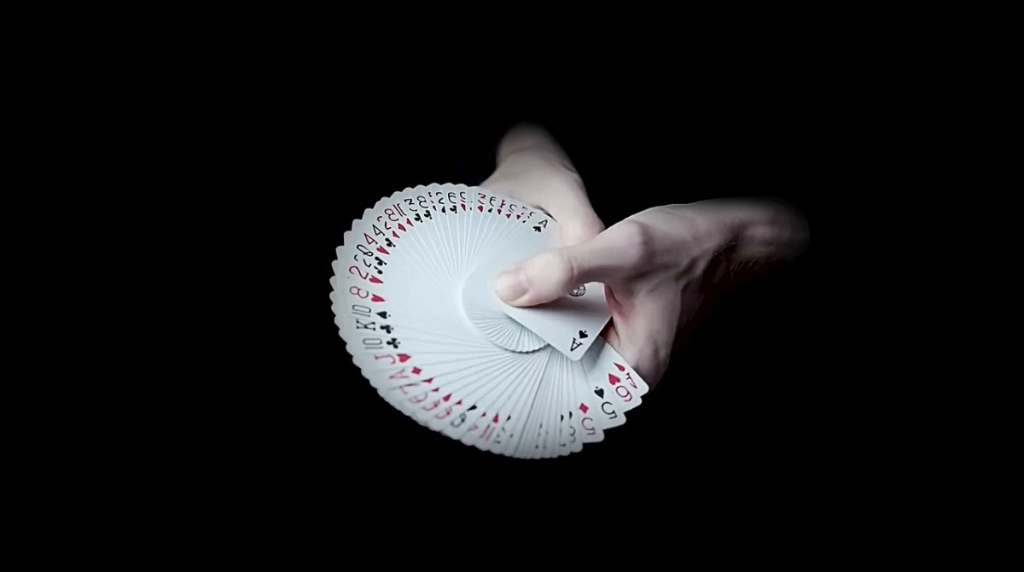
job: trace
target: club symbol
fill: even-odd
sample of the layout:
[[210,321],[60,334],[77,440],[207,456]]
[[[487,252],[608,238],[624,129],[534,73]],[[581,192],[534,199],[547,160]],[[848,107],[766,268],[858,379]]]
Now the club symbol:
[[375,260],[379,266],[383,266],[387,265],[387,262],[382,260],[380,257],[375,257]]
[[396,349],[399,347],[400,343],[396,338],[393,338],[387,342],[387,345],[389,345]]
[[379,328],[389,334],[391,334],[393,330],[393,327],[389,325],[385,324]]
[[[580,285],[572,290],[569,294],[574,297],[579,297],[583,296],[586,292],[586,285]],[[585,337],[584,335],[580,337]]]
[[390,248],[394,248],[395,246],[395,244],[391,241],[390,237],[389,239],[386,239],[385,244]]
[[420,215],[418,214],[417,214],[412,218],[417,222],[422,222],[422,219]]

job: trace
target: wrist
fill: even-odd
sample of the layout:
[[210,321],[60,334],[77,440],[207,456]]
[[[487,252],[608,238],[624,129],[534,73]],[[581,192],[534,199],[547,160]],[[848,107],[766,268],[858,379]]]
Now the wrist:
[[751,200],[718,200],[694,205],[714,219],[721,230],[721,258],[728,268],[730,275],[737,279],[756,274],[765,269],[794,258],[801,252],[807,242],[807,231],[806,222],[798,212],[781,204],[769,201]]

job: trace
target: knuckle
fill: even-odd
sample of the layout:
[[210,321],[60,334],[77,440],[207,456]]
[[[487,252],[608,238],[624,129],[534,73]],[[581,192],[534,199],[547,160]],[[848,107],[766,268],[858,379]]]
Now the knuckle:
[[575,261],[569,252],[564,249],[560,249],[543,253],[530,260],[526,267],[531,285],[544,291],[561,288],[565,284],[571,282],[575,275]]
[[570,249],[563,248],[551,253],[555,259],[552,263],[553,268],[555,269],[554,273],[557,277],[556,282],[560,284],[568,284],[576,280],[579,275],[579,262]]
[[629,252],[626,254],[640,266],[647,266],[655,253],[654,236],[650,229],[645,225],[639,222],[626,219],[620,223],[619,236],[620,244]]

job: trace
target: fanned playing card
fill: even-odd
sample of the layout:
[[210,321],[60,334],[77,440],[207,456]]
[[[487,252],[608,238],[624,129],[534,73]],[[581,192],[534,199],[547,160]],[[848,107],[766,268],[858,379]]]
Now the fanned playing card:
[[479,449],[517,458],[548,458],[579,452],[585,443],[601,441],[605,430],[623,425],[626,412],[639,405],[648,385],[599,334],[609,319],[603,284],[582,284],[555,302],[534,308],[514,308],[501,302],[493,292],[493,276],[510,266],[556,246],[557,223],[541,210],[480,188],[437,184],[407,189],[382,199],[352,224],[336,254],[331,298],[335,321],[352,359],[382,398],[420,424]]

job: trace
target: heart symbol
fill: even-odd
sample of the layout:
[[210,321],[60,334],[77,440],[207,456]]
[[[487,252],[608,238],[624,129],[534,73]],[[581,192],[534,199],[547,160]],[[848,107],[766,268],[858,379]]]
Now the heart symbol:
[[[406,229],[404,225],[400,223],[398,225],[399,230],[406,231]],[[397,235],[396,236],[397,238]]]
[[621,372],[626,370],[625,369],[624,366],[621,365],[617,363],[615,363],[616,368]]
[[379,252],[387,255],[390,254],[384,247],[378,247],[377,250]]
[[599,398],[603,398],[604,392],[604,390],[600,388],[596,388],[594,391],[595,394],[598,395]]
[[379,279],[377,277],[371,276],[369,280],[370,280],[371,283],[380,284],[384,283]]
[[478,206],[478,210],[479,212],[483,212],[483,208],[482,206]]
[[400,362],[400,363],[404,363],[410,359],[412,357],[407,354],[398,354],[398,358]]
[[372,297],[372,301],[376,303],[382,302],[386,301],[383,298],[377,295],[373,295]]
[[578,332],[578,336],[580,339],[584,339],[588,337],[588,335],[586,331],[585,330],[581,330]]
[[621,382],[620,378],[612,374],[608,374],[609,384],[613,386]]

